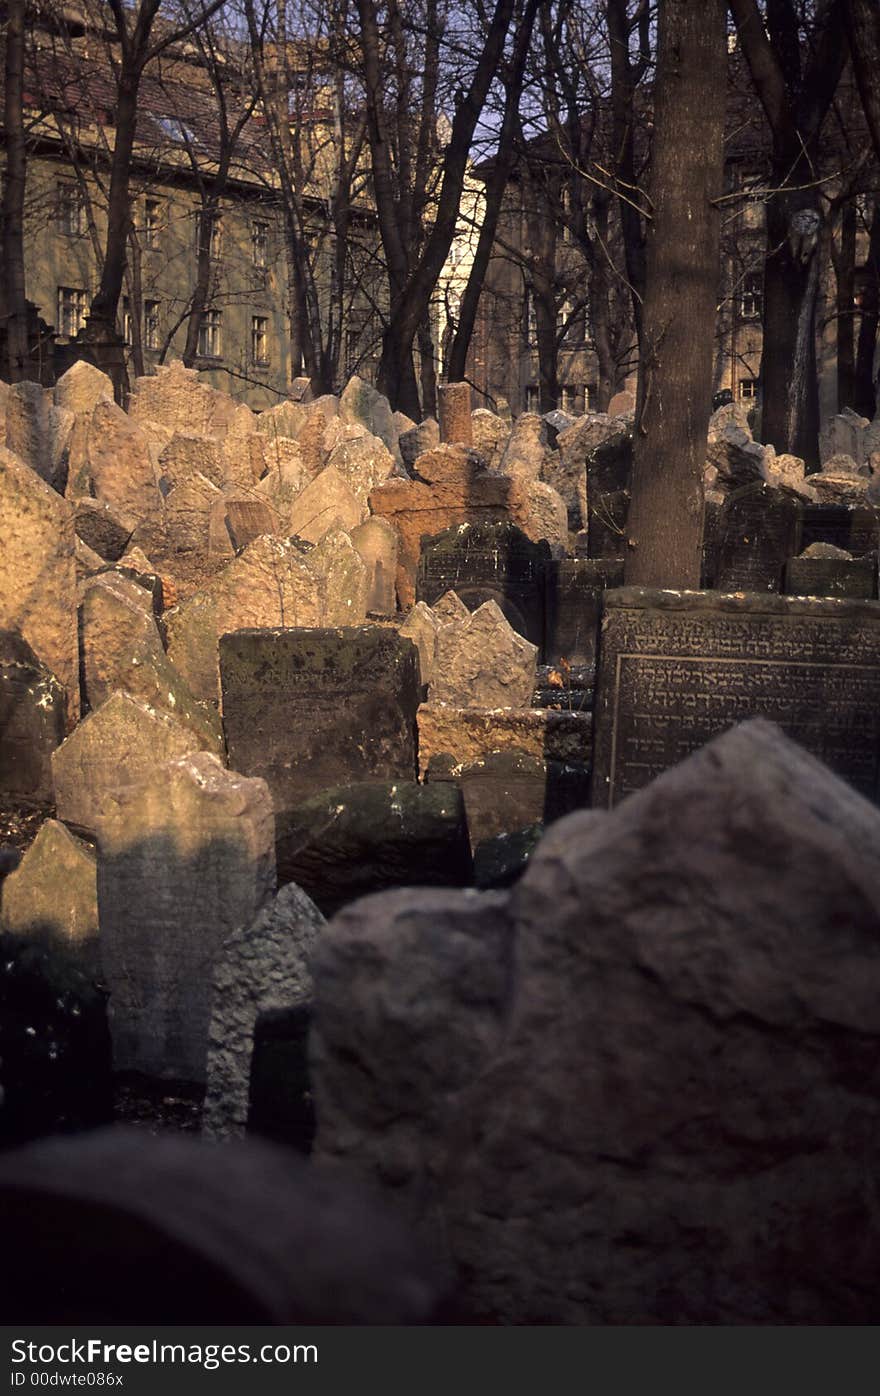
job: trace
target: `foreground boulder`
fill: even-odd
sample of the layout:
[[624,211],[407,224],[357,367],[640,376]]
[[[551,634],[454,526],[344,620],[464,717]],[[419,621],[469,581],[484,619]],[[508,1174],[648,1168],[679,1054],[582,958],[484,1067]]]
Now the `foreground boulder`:
[[597,821],[592,811],[562,819],[546,834],[512,893],[399,892],[373,897],[337,914],[315,956],[316,1005],[312,1047],[320,1157],[342,1159],[395,1186],[414,1220],[449,1247],[472,1315],[492,1321],[551,1324],[846,1324],[872,1322],[880,1247],[872,1180],[879,1163],[880,1080],[874,1067],[880,1034],[880,812],[769,724],[758,719],[727,732]]

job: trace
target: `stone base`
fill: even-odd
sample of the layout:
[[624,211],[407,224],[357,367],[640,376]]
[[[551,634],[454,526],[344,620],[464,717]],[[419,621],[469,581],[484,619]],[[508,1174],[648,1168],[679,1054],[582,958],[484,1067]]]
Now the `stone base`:
[[456,765],[469,765],[496,752],[513,751],[547,760],[586,765],[590,763],[592,748],[592,717],[589,713],[535,709],[463,709],[440,704],[425,703],[418,709],[419,758],[420,774],[424,777],[432,757],[444,754],[451,756]]

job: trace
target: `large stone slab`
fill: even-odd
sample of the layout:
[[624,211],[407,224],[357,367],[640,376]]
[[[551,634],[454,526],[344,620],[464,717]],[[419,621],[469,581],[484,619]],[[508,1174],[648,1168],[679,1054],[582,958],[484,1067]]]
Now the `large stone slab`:
[[52,754],[64,739],[66,727],[66,693],[51,672],[40,663],[30,646],[15,631],[0,631],[0,807],[48,808],[54,801],[51,761]]
[[137,1070],[152,1077],[205,1081],[213,964],[226,938],[239,927],[250,924],[275,887],[274,824],[271,800],[265,783],[224,770],[215,756],[202,752],[163,765],[156,763],[143,779],[110,794],[98,822],[98,898],[103,965],[110,996],[110,1022],[115,1070]]
[[418,655],[414,645],[389,628],[355,627],[332,629],[246,629],[222,636],[220,644],[223,720],[230,765],[247,775],[259,775],[267,781],[278,811],[291,808],[308,795],[331,786],[366,780],[415,779],[416,770],[415,720],[419,697]]
[[198,750],[201,743],[192,730],[178,720],[148,707],[123,692],[115,692],[101,706],[84,718],[51,757],[56,809],[59,818],[93,835],[111,793],[124,783],[135,782],[149,776],[156,766]]
[[3,541],[0,550],[0,629],[19,631],[42,663],[47,667],[66,691],[68,725],[75,723],[79,710],[79,691],[76,604],[75,528],[73,508],[34,472],[9,451],[0,448],[0,515],[3,521]]
[[755,722],[726,734],[609,814],[574,814],[547,832],[510,896],[413,892],[386,894],[345,909],[331,922],[313,964],[317,994],[311,1052],[319,1127],[316,1153],[393,1185],[401,1210],[447,1247],[461,1280],[460,1302],[473,1319],[496,1324],[871,1324],[880,1249],[870,1179],[878,1167],[876,1050],[880,1025],[880,813],[767,723]]
[[312,990],[308,961],[324,924],[324,917],[303,890],[291,882],[260,910],[253,922],[235,930],[222,947],[214,964],[205,1100],[202,1121],[203,1133],[212,1138],[242,1137],[248,1124],[250,1083],[257,1025],[260,1015],[275,1011],[293,1009],[310,1003]]
[[509,522],[473,522],[457,525],[422,540],[416,586],[416,598],[431,605],[452,589],[472,611],[489,599],[495,601],[513,628],[539,648],[543,642],[544,619],[543,606],[544,570],[552,558],[546,542],[533,543],[521,529]]
[[880,605],[872,602],[665,592],[625,588],[605,593],[595,715],[594,806],[614,805],[734,723],[753,716],[771,717],[787,733],[870,798],[880,797]]
[[793,493],[758,483],[733,491],[723,504],[718,525],[718,556],[714,585],[717,590],[728,592],[781,592],[786,561],[801,551],[802,504]]

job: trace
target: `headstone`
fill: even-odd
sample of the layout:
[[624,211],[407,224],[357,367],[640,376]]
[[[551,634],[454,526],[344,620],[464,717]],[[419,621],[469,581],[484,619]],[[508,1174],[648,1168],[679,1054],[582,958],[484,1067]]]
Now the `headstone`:
[[279,815],[276,821],[276,857],[279,882],[294,882],[306,892],[329,918],[344,904],[369,893],[402,885],[465,886],[471,881],[472,870],[464,803],[456,786],[426,785],[404,780],[387,783],[350,784],[326,789]]
[[394,456],[380,439],[368,432],[340,442],[331,450],[327,460],[327,468],[336,471],[346,483],[360,504],[365,505],[371,490],[389,478],[396,470]]
[[59,818],[93,836],[110,793],[125,782],[134,783],[149,775],[160,764],[198,750],[199,742],[191,730],[175,719],[142,705],[126,694],[116,692],[100,707],[83,719],[51,757],[56,809]]
[[459,708],[529,708],[535,685],[537,648],[514,631],[495,601],[491,600],[484,603],[459,623],[441,627],[437,635],[433,675],[429,687],[429,700],[433,703],[446,703]]
[[758,484],[729,493],[719,521],[719,544],[715,588],[722,592],[777,592],[781,590],[784,568],[788,559],[801,551],[802,506],[797,498],[788,491]]
[[305,554],[292,541],[262,536],[246,547],[225,569],[209,579],[203,589],[166,616],[169,657],[198,701],[216,703],[219,698],[218,641],[221,634],[246,627],[307,626],[320,624],[324,613],[324,582],[319,573],[307,566]]
[[572,668],[590,669],[595,667],[602,594],[606,588],[622,586],[623,580],[623,559],[596,560],[580,559],[568,559],[547,564],[545,568],[545,613],[543,662],[554,665],[564,658]]
[[524,480],[534,481],[541,480],[546,458],[549,454],[546,423],[539,414],[526,412],[517,417],[496,468],[503,474],[512,475]]
[[518,512],[518,522],[521,529],[534,544],[545,540],[554,556],[560,557],[565,555],[569,538],[567,509],[562,498],[554,488],[543,480],[527,480],[521,482],[520,487],[522,503]]
[[427,418],[418,425],[401,432],[398,443],[404,467],[408,470],[412,469],[418,456],[424,452],[435,448],[440,443],[439,426],[435,418]]
[[3,520],[3,542],[0,551],[0,629],[17,630],[66,691],[68,726],[74,723],[79,712],[74,513],[72,507],[40,477],[8,451],[0,448],[0,516]]
[[51,755],[64,739],[67,717],[65,691],[48,669],[40,663],[30,646],[14,631],[0,631],[0,809],[23,808],[46,809],[54,803]]
[[[600,493],[628,488],[631,456],[631,427],[626,421],[606,414],[587,413],[558,435],[556,444],[557,453],[545,470],[545,478],[562,496],[568,509],[569,527],[574,531],[588,526],[588,478],[592,453],[607,443],[607,448],[600,458],[598,469],[600,478],[589,481]],[[611,463],[617,461],[617,471],[610,470]]]
[[130,415],[135,421],[146,420],[158,423],[175,431],[189,432],[205,436],[223,434],[239,405],[230,398],[201,381],[197,370],[186,368],[180,360],[173,360],[170,364],[158,366],[155,373],[134,379],[129,408]]
[[372,434],[380,438],[393,454],[397,449],[397,431],[394,424],[393,413],[387,399],[355,374],[348,381],[339,399],[339,415],[342,421],[362,425]]
[[137,784],[118,789],[108,796],[98,824],[98,898],[103,965],[110,996],[110,1023],[115,1071],[135,1070],[150,1076],[197,1082],[205,1081],[210,1010],[212,967],[225,939],[237,928],[249,924],[275,889],[274,826],[271,798],[264,782],[224,770],[215,756],[200,752],[163,765],[156,762]]
[[864,794],[877,798],[880,731],[880,607],[870,602],[669,592],[625,588],[605,594],[595,715],[594,807],[614,805],[734,723],[755,716],[767,717]]
[[[210,1148],[184,1136],[116,1126],[72,1140],[47,1140],[0,1160],[0,1225],[10,1253],[21,1257],[21,1264],[0,1271],[0,1307],[10,1323],[86,1325],[193,1325],[426,1324],[432,1319],[444,1281],[378,1191],[352,1180],[325,1176],[287,1151],[260,1140],[231,1140],[222,1148]],[[220,1365],[221,1343],[204,1346],[203,1363]],[[305,1348],[296,1357],[307,1363],[312,1354]]]
[[805,504],[803,508],[802,543],[804,549],[816,543],[829,543],[857,557],[878,550],[878,519],[875,510],[867,506],[847,505]]
[[635,412],[636,404],[635,394],[628,391],[621,391],[612,396],[607,409],[608,415],[612,417],[619,416],[630,416]]
[[439,431],[440,441],[468,445],[473,443],[471,415],[471,388],[468,382],[444,383],[438,386]]
[[317,542],[329,529],[338,529],[349,533],[369,516],[367,506],[359,500],[336,469],[328,466],[298,495],[291,508],[288,525],[290,532],[310,542]]
[[366,780],[415,779],[415,721],[418,702],[418,661],[415,646],[392,629],[366,628],[245,630],[222,636],[220,650],[224,731],[231,766],[247,775],[259,775],[266,779],[278,812],[289,809],[314,792],[333,786]]
[[18,868],[5,879],[0,890],[0,923],[3,929],[23,937],[37,938],[62,945],[86,973],[98,975],[100,964],[95,852],[57,820],[49,819],[41,827]]
[[869,554],[858,559],[845,556],[802,556],[788,560],[785,576],[785,592],[790,595],[835,597],[858,599],[874,599],[877,594],[877,554]]
[[865,432],[871,425],[868,419],[849,408],[845,408],[843,412],[831,417],[819,433],[819,447],[820,459],[823,464],[836,455],[845,454],[851,457],[859,464],[865,459],[863,446]]
[[6,398],[5,413],[5,446],[46,482],[56,488],[60,482],[53,475],[47,395],[38,382],[23,381],[11,384]]
[[494,600],[516,630],[534,644],[540,646],[543,639],[543,597],[544,571],[550,560],[550,550],[546,543],[532,543],[519,528],[509,523],[464,523],[423,540],[416,587],[417,598],[432,606],[447,590],[453,590],[471,610],[488,600]]
[[223,487],[225,474],[221,446],[218,440],[187,430],[177,430],[159,455],[160,484],[163,494],[168,495],[171,490],[185,483],[196,474],[202,475],[218,488]]
[[307,1005],[312,997],[308,961],[325,921],[308,894],[291,882],[261,908],[253,921],[235,930],[220,948],[214,965],[207,1063],[206,1093],[202,1118],[202,1132],[213,1139],[243,1137],[248,1123],[249,1089],[257,1023],[260,1014]]
[[498,752],[513,752],[574,766],[590,766],[592,750],[592,714],[584,711],[541,709],[502,709],[456,708],[444,703],[423,703],[418,710],[418,749],[420,774],[424,777],[434,756],[449,755],[455,765],[465,766],[478,762]]
[[237,553],[257,538],[266,535],[277,535],[283,530],[278,510],[259,496],[241,493],[226,497],[224,511],[226,528],[232,547]]
[[115,404],[101,400],[96,404],[89,424],[86,443],[86,481],[74,482],[74,493],[90,494],[138,522],[150,518],[160,509],[162,496],[147,437],[139,428],[136,421]]
[[307,566],[321,579],[323,600],[322,622],[324,626],[357,626],[365,621],[368,609],[369,589],[369,569],[347,533],[336,529],[325,534],[317,545],[308,553]]
[[511,433],[511,426],[494,413],[484,408],[477,408],[472,411],[472,441],[474,446],[482,455],[490,469],[497,469]]
[[134,529],[134,521],[119,513],[106,503],[90,497],[81,497],[75,503],[75,528],[77,536],[106,561],[117,562],[126,550]]
[[[318,1129],[316,1157],[392,1183],[403,1215],[444,1244],[461,1278],[460,1304],[473,1322],[504,1324],[871,1324],[879,1245],[870,1186],[877,1164],[877,1085],[868,1069],[880,1032],[880,814],[767,723],[755,721],[726,734],[605,817],[577,813],[548,830],[511,894],[391,893],[343,910],[329,926],[313,962],[316,996],[312,1050]],[[484,987],[480,1005],[460,993],[476,981]]]
[[[629,508],[632,459],[632,431],[624,418],[611,418],[614,429],[606,429],[598,441],[588,449],[586,461],[589,553],[594,558],[617,557],[621,555]],[[562,451],[563,436],[558,444]]]
[[351,531],[351,542],[367,566],[368,587],[366,612],[379,616],[390,616],[396,613],[396,593],[395,589],[399,544],[398,533],[387,520],[377,517],[372,517]]
[[590,769],[586,764],[544,759],[543,754],[526,754],[514,748],[509,750],[493,751],[473,761],[461,763],[448,756],[432,756],[427,772],[428,788],[440,784],[451,784],[462,792],[471,846],[475,856],[480,845],[493,838],[510,835],[528,826],[548,825],[560,817],[589,803]]
[[437,635],[442,621],[432,608],[424,602],[417,602],[399,628],[399,633],[414,643],[418,649],[420,680],[423,686],[431,682],[434,671]]
[[100,401],[113,402],[113,386],[109,377],[84,360],[78,360],[55,382],[54,393],[54,402],[57,407],[70,411],[79,416],[87,414],[91,416],[95,406]]

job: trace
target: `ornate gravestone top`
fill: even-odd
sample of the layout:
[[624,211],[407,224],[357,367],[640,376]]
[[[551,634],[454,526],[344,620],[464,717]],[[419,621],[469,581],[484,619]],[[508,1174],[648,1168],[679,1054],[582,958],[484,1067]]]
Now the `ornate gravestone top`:
[[449,590],[454,590],[472,611],[488,600],[495,600],[515,630],[540,647],[543,634],[543,573],[551,555],[547,542],[534,543],[512,523],[468,523],[452,527],[439,534],[423,538],[415,596],[430,605]]

